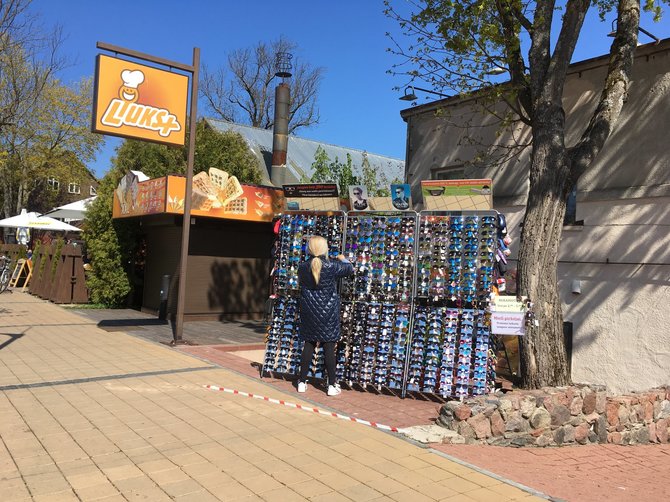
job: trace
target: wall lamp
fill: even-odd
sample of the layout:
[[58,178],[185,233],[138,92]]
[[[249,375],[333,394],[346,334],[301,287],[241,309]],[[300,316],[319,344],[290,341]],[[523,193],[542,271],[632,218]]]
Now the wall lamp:
[[[660,43],[660,39],[648,31],[641,27],[638,27],[638,31],[646,35],[654,40],[654,44],[657,45]],[[615,37],[617,28],[617,22],[615,19],[612,23],[611,28],[611,32],[606,35],[609,37]]]
[[448,95],[427,89],[422,88],[413,86],[407,86],[404,91],[404,95],[399,98],[400,100],[409,101],[416,101],[418,98],[415,93],[416,89],[417,90],[428,93],[437,95],[441,97],[447,98],[452,96]]

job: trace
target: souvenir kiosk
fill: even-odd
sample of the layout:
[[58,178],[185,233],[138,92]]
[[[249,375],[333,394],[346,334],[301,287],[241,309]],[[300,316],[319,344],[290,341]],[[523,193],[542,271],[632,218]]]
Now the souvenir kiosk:
[[[283,206],[283,191],[272,187],[240,184],[235,177],[217,169],[195,174],[193,182],[192,210],[185,309],[185,320],[262,319],[265,313],[268,293],[267,282],[271,267],[270,253],[273,243],[272,220]],[[169,176],[142,181],[133,173],[128,173],[120,182],[114,194],[113,218],[117,219],[134,218],[139,220],[144,252],[143,277],[138,278],[143,286],[141,300],[142,310],[157,314],[161,306],[161,291],[167,285],[167,300],[168,316],[176,311],[180,243],[183,220],[185,177]]]

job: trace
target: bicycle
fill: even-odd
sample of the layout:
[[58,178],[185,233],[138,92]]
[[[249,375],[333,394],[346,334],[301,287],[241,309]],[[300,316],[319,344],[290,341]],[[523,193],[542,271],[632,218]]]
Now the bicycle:
[[3,293],[9,286],[11,276],[10,263],[10,258],[5,255],[0,255],[0,293]]

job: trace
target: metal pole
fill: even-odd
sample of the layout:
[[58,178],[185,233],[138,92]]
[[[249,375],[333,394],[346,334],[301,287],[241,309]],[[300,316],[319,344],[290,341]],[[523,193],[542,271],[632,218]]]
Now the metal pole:
[[182,227],[182,234],[180,260],[176,319],[173,344],[185,343],[182,338],[185,306],[185,296],[190,233],[191,207],[191,200],[195,146],[198,86],[199,72],[200,50],[196,46],[193,50],[193,71],[192,75],[189,126],[189,141],[185,192],[184,201],[184,213]]

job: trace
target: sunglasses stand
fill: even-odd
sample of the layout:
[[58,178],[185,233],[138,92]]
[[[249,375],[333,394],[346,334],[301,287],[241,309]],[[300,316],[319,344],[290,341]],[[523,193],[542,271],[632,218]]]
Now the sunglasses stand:
[[495,381],[495,374],[491,374],[489,346],[491,340],[490,325],[490,298],[493,281],[493,262],[496,251],[496,213],[492,211],[424,211],[420,213],[417,249],[417,280],[415,286],[414,311],[405,390],[463,399],[468,396],[484,394],[490,391]]
[[344,279],[342,290],[343,307],[342,318],[342,339],[343,353],[338,361],[342,368],[343,379],[351,386],[356,384],[364,388],[373,388],[380,392],[383,388],[402,393],[412,313],[412,299],[415,276],[415,242],[417,226],[417,213],[412,211],[362,211],[347,213],[344,255],[354,266],[354,276]]
[[[272,255],[274,264],[271,275],[272,285],[272,310],[271,321],[266,338],[266,351],[260,375],[276,373],[283,374],[298,374],[303,344],[299,334],[299,306],[298,265],[309,258],[307,247],[309,239],[314,235],[324,236],[329,242],[329,259],[335,259],[342,251],[342,239],[345,217],[343,211],[288,211],[279,217],[280,222],[279,231],[272,250]],[[316,350],[312,361],[310,375],[315,378],[324,378],[324,359],[320,345]]]
[[[265,358],[261,373],[298,374],[303,341],[299,337],[299,292],[297,270],[300,263],[308,259],[307,242],[312,235],[325,236],[329,243],[329,258],[334,259],[342,252],[354,266],[354,275],[341,281],[341,338],[336,355],[338,381],[380,391],[384,388],[405,397],[407,392],[416,392],[448,398],[485,394],[491,390],[495,382],[493,343],[490,327],[490,305],[496,249],[496,211],[381,211],[337,212],[315,211],[288,211],[280,216],[280,227],[273,250],[274,266],[272,274],[273,306],[272,321],[268,331]],[[316,349],[309,376],[320,379],[325,376],[322,350]]]

